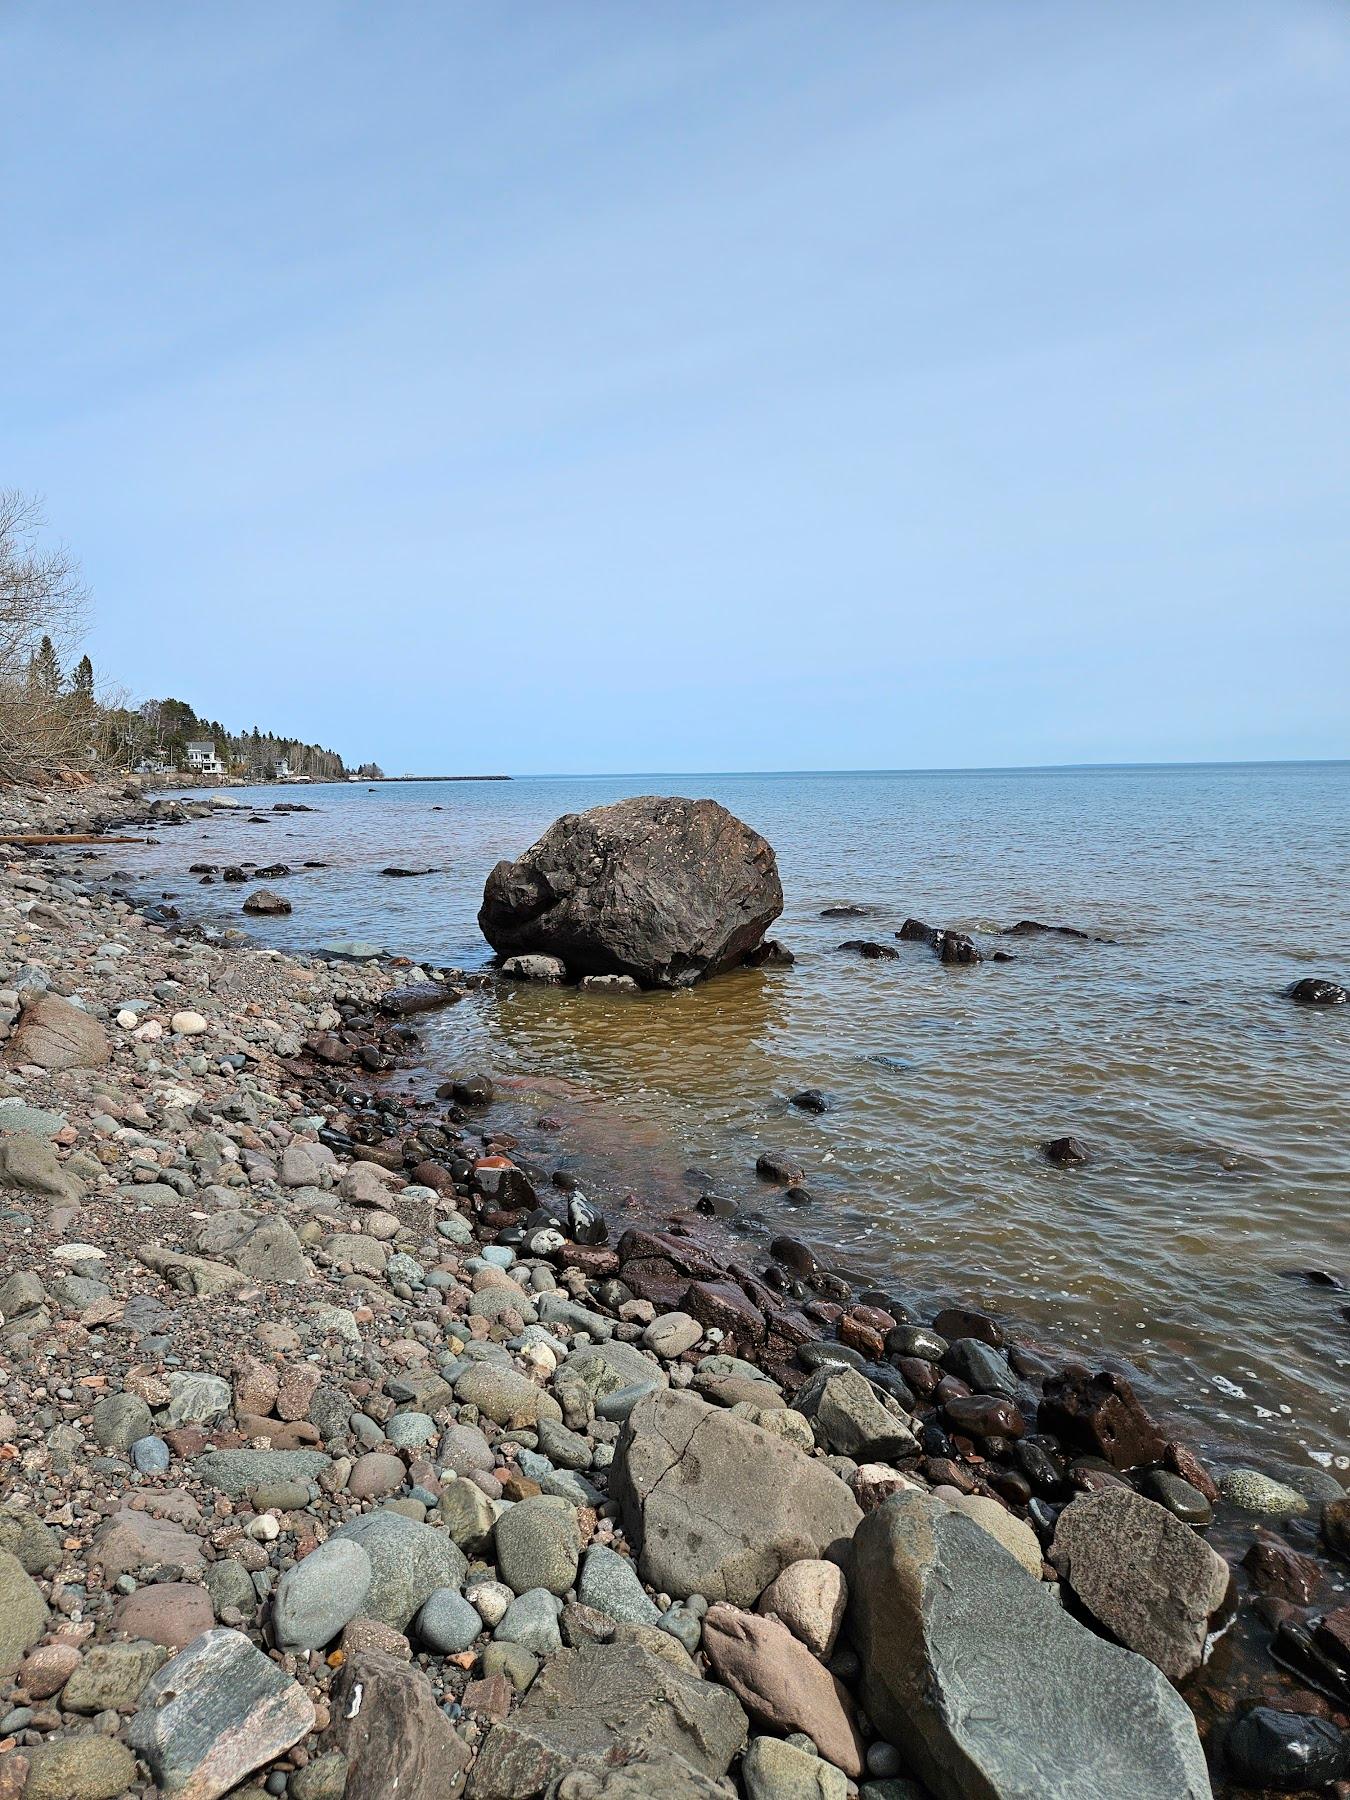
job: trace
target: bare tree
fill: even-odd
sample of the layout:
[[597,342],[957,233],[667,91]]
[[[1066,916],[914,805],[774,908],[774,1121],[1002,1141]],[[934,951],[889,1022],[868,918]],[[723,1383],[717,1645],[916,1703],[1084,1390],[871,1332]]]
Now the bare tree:
[[43,543],[45,520],[39,500],[12,489],[0,491],[0,779],[12,780],[52,771],[87,752],[88,719],[40,674],[50,668],[59,671],[59,653],[74,647],[85,615],[87,596],[77,562],[64,546]]

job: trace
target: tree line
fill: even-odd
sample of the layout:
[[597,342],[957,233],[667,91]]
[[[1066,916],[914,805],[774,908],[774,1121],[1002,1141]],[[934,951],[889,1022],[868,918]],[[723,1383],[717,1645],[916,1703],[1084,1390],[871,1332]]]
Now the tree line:
[[[81,654],[67,675],[62,660],[77,648],[88,611],[88,595],[75,560],[63,546],[51,547],[44,540],[45,521],[38,503],[16,490],[0,490],[0,780],[14,781],[52,775],[67,768],[189,770],[189,745],[210,743],[226,774],[262,782],[290,775],[319,780],[344,779],[350,772],[339,752],[257,727],[237,731],[197,714],[191,704],[171,697],[132,703],[123,689],[97,683],[89,654]],[[368,778],[380,777],[378,765],[367,762],[353,772]]]

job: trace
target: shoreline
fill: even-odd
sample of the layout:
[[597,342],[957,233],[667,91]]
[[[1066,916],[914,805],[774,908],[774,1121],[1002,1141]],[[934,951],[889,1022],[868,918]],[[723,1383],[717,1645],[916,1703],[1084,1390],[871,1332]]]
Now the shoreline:
[[[33,1077],[9,1068],[9,1087],[64,1121],[42,1166],[48,1189],[77,1179],[83,1189],[77,1205],[66,1193],[29,1190],[30,1208],[0,1199],[12,1231],[15,1213],[33,1213],[25,1238],[38,1254],[0,1269],[9,1278],[35,1272],[42,1296],[18,1314],[8,1305],[4,1345],[16,1373],[0,1395],[12,1455],[0,1465],[0,1510],[17,1500],[33,1514],[53,1514],[67,1532],[55,1581],[42,1568],[42,1598],[54,1611],[40,1622],[47,1644],[20,1653],[81,1666],[108,1640],[123,1603],[171,1586],[211,1593],[211,1621],[263,1645],[274,1631],[275,1596],[321,1542],[351,1521],[366,1500],[394,1497],[416,1524],[463,1525],[463,1552],[479,1555],[494,1533],[469,1487],[492,1507],[549,1497],[575,1507],[585,1555],[618,1545],[634,1582],[630,1532],[640,1517],[632,1468],[624,1476],[626,1499],[616,1504],[608,1477],[632,1423],[614,1416],[614,1396],[634,1384],[599,1376],[580,1410],[565,1375],[573,1360],[609,1343],[629,1353],[612,1361],[632,1375],[632,1357],[646,1357],[668,1391],[683,1394],[773,1440],[772,1414],[803,1418],[790,1404],[813,1384],[811,1365],[865,1372],[873,1406],[893,1422],[880,1431],[876,1419],[851,1441],[842,1424],[823,1424],[819,1404],[805,1433],[817,1449],[808,1466],[825,1466],[868,1514],[885,1492],[938,1490],[943,1505],[953,1493],[998,1507],[1007,1523],[997,1529],[1046,1575],[1060,1508],[1079,1498],[1110,1491],[1134,1493],[1145,1477],[1129,1479],[1107,1459],[1052,1453],[1050,1468],[1018,1448],[1032,1420],[1021,1416],[1037,1386],[1059,1373],[985,1315],[950,1308],[949,1330],[935,1361],[932,1324],[909,1317],[883,1294],[793,1288],[792,1280],[756,1272],[764,1248],[751,1242],[714,1249],[684,1220],[637,1223],[613,1216],[603,1228],[532,1158],[512,1159],[513,1135],[494,1128],[491,1098],[462,1080],[462,1092],[402,1105],[378,1085],[416,1046],[403,1036],[431,994],[395,999],[397,969],[209,942],[153,923],[95,887],[79,891],[58,851],[41,850],[13,860],[0,885],[0,895],[30,941],[20,947],[34,964],[78,955],[78,972],[64,968],[54,977],[108,1007],[114,998],[137,1001],[130,1027],[117,1022],[121,1007],[104,1025],[113,1049],[103,1077],[87,1069]],[[533,1620],[533,1670],[514,1650],[524,1640],[494,1635],[490,1646],[428,1653],[426,1631],[411,1631],[420,1648],[415,1662],[438,1701],[455,1709],[452,1729],[468,1760],[490,1743],[498,1719],[525,1709],[539,1662],[557,1656],[546,1621]],[[305,1779],[329,1757],[343,1757],[347,1797],[378,1791],[349,1785],[361,1758],[331,1718],[333,1685],[344,1677],[318,1652],[353,1626],[348,1618],[308,1652],[275,1652],[272,1663],[321,1714],[268,1765],[285,1772],[294,1800],[322,1800],[324,1790]],[[201,1464],[216,1450],[238,1449],[261,1439],[329,1458],[306,1505],[258,1507],[243,1521],[242,1495],[224,1494],[201,1477]],[[1318,1690],[1276,1675],[1271,1662],[1254,1671],[1237,1661],[1254,1649],[1253,1623],[1278,1584],[1259,1594],[1247,1574],[1239,1576],[1239,1619],[1186,1690],[1208,1727],[1274,1685],[1286,1701]],[[105,1581],[111,1562],[94,1558],[107,1502],[119,1487],[125,1502],[114,1514],[124,1535],[193,1538],[204,1547],[193,1573],[203,1581],[224,1562],[255,1576],[251,1608],[234,1576],[233,1601],[223,1604],[208,1583],[148,1580],[119,1592],[133,1568],[172,1567],[172,1557],[136,1565]],[[481,1408],[466,1427],[487,1438],[493,1465],[456,1470],[427,1448],[437,1430],[454,1437],[474,1410],[478,1368],[507,1366],[537,1392],[570,1399],[557,1420],[492,1420]],[[1317,1497],[1295,1495],[1259,1516],[1223,1501],[1211,1542],[1255,1542],[1258,1519],[1298,1557],[1316,1550]],[[40,1694],[31,1714],[0,1742],[0,1794],[15,1756],[52,1762],[51,1746],[85,1741],[75,1726],[89,1714],[47,1705]],[[260,1225],[232,1243],[242,1212],[286,1223],[295,1248],[277,1231],[291,1270],[311,1266],[293,1296],[241,1271]],[[175,1422],[142,1435],[159,1437],[169,1451],[166,1468],[138,1478],[125,1458],[134,1442],[103,1444],[96,1409],[117,1398],[142,1425],[173,1412]],[[1212,1505],[1207,1476],[1181,1444],[1147,1435],[1137,1404],[1117,1396],[1148,1447],[1167,1451],[1149,1460]],[[58,1415],[38,1428],[13,1405],[15,1379],[50,1394],[51,1382],[25,1376],[24,1357],[37,1364],[53,1334],[61,1344],[55,1404],[35,1401],[32,1411]],[[102,1456],[90,1465],[96,1478],[75,1505],[70,1474],[53,1467],[52,1432],[94,1437]],[[146,805],[99,790],[72,790],[31,811],[87,823],[107,806],[109,819]],[[140,1357],[147,1336],[154,1345],[161,1321],[135,1339],[137,1356],[122,1342],[127,1311],[145,1297],[181,1321],[164,1329],[177,1348]],[[325,1286],[359,1303],[347,1308],[359,1339],[378,1338],[381,1351],[353,1349],[345,1325],[321,1327],[317,1315],[294,1309],[301,1292],[322,1311]],[[267,1375],[238,1367],[246,1341],[267,1345],[281,1396],[288,1379],[308,1397],[261,1405],[270,1390]],[[666,1637],[684,1649],[701,1644],[686,1601],[666,1588],[667,1609],[656,1606]],[[139,1263],[129,1239],[150,1224],[168,1242],[158,1268]],[[314,1422],[314,1395],[345,1380],[351,1408],[346,1428],[331,1397],[321,1427]],[[695,1334],[668,1358],[646,1345],[645,1333],[671,1318],[682,1322],[664,1341]],[[370,1479],[398,1482],[380,1492],[352,1492],[352,1475],[370,1456],[384,1461]],[[841,1709],[852,1720],[855,1693],[871,1679],[843,1660]],[[357,1632],[343,1662],[380,1656],[385,1639]],[[100,954],[89,924],[134,938],[117,956]],[[435,1430],[420,1439],[382,1429],[397,1417],[426,1419]],[[177,1631],[204,1618],[200,1603],[181,1592],[171,1597],[186,1619],[169,1620]],[[163,1492],[181,1494],[151,1533],[145,1504]],[[974,1390],[948,1367],[953,1343],[983,1345],[960,1353],[961,1366],[980,1375]],[[52,1259],[63,1235],[77,1238],[102,1254]],[[1016,1419],[959,1405],[980,1395],[1012,1405]],[[563,1611],[563,1639],[570,1647],[597,1641]],[[449,1360],[462,1368],[449,1380],[431,1346],[436,1341],[460,1344]],[[103,1739],[123,1749],[128,1706],[100,1709],[121,1723]],[[568,1606],[593,1612],[572,1561]],[[865,1774],[847,1746],[831,1766],[849,1780]],[[127,992],[122,971],[167,976],[147,984],[147,994]],[[750,1371],[701,1369],[700,1360],[731,1355]],[[1307,1482],[1329,1500],[1340,1484],[1310,1469]],[[1320,1562],[1319,1589],[1334,1603],[1336,1570]],[[549,1442],[589,1459],[577,1466],[540,1451]],[[726,1662],[714,1668],[719,1692],[740,1692]],[[874,1787],[894,1778],[882,1737],[881,1768],[870,1769]],[[583,1443],[580,1451],[542,1426],[556,1423]],[[616,1621],[634,1633],[654,1628],[644,1616]],[[493,1690],[466,1701],[470,1673]],[[464,1355],[473,1346],[508,1350],[507,1357]],[[1173,1491],[1177,1521],[1196,1502]],[[57,1285],[64,1280],[108,1288],[107,1295]],[[202,1136],[217,1138],[205,1156],[187,1147]],[[510,1254],[488,1259],[459,1254],[484,1247]],[[181,995],[170,992],[168,967],[177,965]],[[378,1621],[402,1640],[412,1614],[400,1626]],[[192,1028],[174,1032],[172,1022],[192,1014]],[[17,797],[0,796],[0,813],[11,813]],[[479,1623],[494,1632],[490,1602]],[[1344,1723],[1343,1709],[1323,1700],[1322,1705]],[[850,1455],[840,1441],[878,1455]],[[298,1372],[318,1364],[318,1382]],[[177,1553],[186,1558],[190,1545],[174,1540]],[[193,1259],[235,1276],[197,1268]],[[438,1737],[442,1755],[459,1754]],[[527,1273],[520,1286],[507,1269]],[[125,1215],[135,1205],[134,1230]]]

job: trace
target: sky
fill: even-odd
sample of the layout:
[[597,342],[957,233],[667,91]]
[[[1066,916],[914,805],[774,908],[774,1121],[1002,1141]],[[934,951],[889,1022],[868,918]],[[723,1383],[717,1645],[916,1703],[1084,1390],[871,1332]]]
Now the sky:
[[0,288],[0,483],[43,495],[52,527],[81,558],[95,604],[89,646],[100,676],[226,721],[314,739],[395,773],[885,768],[1347,756],[1350,743],[1350,9],[1336,1],[821,0],[559,0],[181,5],[180,0],[32,0],[0,9],[0,147],[7,274]]

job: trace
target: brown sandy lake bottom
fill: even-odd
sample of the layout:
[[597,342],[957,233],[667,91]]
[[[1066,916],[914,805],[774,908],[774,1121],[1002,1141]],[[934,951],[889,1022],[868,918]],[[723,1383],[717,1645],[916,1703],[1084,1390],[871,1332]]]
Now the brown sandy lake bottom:
[[[183,918],[236,927],[281,948],[358,938],[439,966],[480,967],[490,955],[474,924],[486,872],[499,857],[517,855],[558,815],[644,791],[712,795],[764,833],[777,849],[787,905],[776,932],[798,955],[794,969],[737,973],[689,992],[620,997],[502,984],[421,1021],[429,1071],[481,1066],[519,1085],[517,1110],[554,1112],[579,1175],[606,1201],[629,1190],[653,1206],[685,1205],[707,1187],[738,1203],[751,1244],[785,1230],[810,1242],[825,1263],[921,1308],[959,1298],[1011,1318],[1047,1344],[1129,1367],[1154,1405],[1188,1416],[1194,1442],[1258,1459],[1350,1467],[1350,1008],[1303,1009],[1282,996],[1289,982],[1314,973],[1350,984],[1350,764],[888,774],[642,776],[259,790],[265,826],[236,815],[165,830],[158,848],[114,853],[138,899],[169,893]],[[198,886],[189,863],[288,863],[289,918],[243,921],[239,886]],[[1014,952],[1015,961],[952,969],[893,934],[909,914]],[[813,1200],[801,1207],[754,1177],[756,1155],[770,1147],[801,1162]],[[1069,1132],[1091,1147],[1090,1167],[1057,1170],[1038,1153],[1042,1141]],[[1023,917],[1074,926],[1113,942],[993,935]],[[852,936],[896,944],[898,959],[869,963],[836,948]],[[788,1104],[805,1087],[825,1089],[832,1110],[809,1117]],[[870,909],[862,919],[822,919],[821,909],[851,902]],[[436,869],[412,881],[381,876],[388,864]],[[276,799],[308,803],[313,813],[273,815]]]

